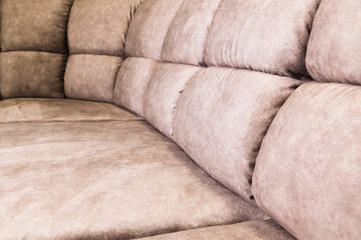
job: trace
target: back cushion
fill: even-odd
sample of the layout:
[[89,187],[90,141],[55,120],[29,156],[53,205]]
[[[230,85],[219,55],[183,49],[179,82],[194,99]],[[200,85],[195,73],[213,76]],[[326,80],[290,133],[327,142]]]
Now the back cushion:
[[295,91],[280,110],[272,124],[264,140],[258,157],[253,180],[253,191],[257,204],[274,219],[299,239],[360,239],[361,235],[361,173],[361,114],[360,110],[361,100],[361,87],[334,83],[329,84],[317,83],[306,83]]
[[210,66],[219,66],[241,68],[261,71],[274,74],[299,77],[307,75],[305,64],[305,60],[306,48],[313,19],[315,13],[319,4],[319,0],[306,0],[300,1],[284,0],[262,1],[238,0],[222,0],[212,24],[208,38],[206,49],[206,63]]
[[66,36],[68,17],[73,0],[1,0],[1,45],[3,53],[1,53],[0,64],[1,93],[4,98],[17,97],[63,97],[63,80],[64,68],[67,55],[67,40]]
[[349,0],[341,2],[337,0],[323,0],[320,5],[319,9],[316,14],[313,26],[307,51],[307,59],[306,57],[307,68],[311,76],[316,80],[324,82],[335,82],[361,84],[361,13],[361,1],[357,0]]
[[68,35],[69,43],[69,47],[71,55],[67,64],[65,76],[65,95],[70,98],[108,102],[112,103],[114,101],[113,97],[114,85],[121,63],[125,57],[125,39],[129,24],[136,8],[143,0],[106,0],[102,1],[94,0],[75,0],[72,9],[69,21],[69,31]]

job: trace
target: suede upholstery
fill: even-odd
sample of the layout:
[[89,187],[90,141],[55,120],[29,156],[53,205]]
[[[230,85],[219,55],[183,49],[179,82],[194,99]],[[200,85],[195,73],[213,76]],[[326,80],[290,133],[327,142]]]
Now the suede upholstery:
[[70,98],[99,101],[111,103],[113,102],[113,93],[115,82],[122,60],[120,57],[104,56],[85,54],[76,54],[70,56],[68,60],[66,69],[64,87],[67,97]]
[[314,15],[317,9],[320,0],[314,0],[292,1],[286,0],[260,1],[238,0],[223,0],[220,5],[213,21],[208,38],[206,49],[206,61],[209,66],[218,66],[242,68],[287,76],[298,76],[307,75],[305,64],[305,52]]
[[264,221],[260,220],[258,221],[249,221],[241,223],[231,225],[227,225],[204,228],[174,233],[169,234],[165,234],[153,237],[143,238],[141,240],[166,240],[170,239],[177,240],[210,240],[208,239],[217,240],[238,240],[242,239],[259,240],[290,240],[294,239],[293,237],[272,220],[268,220]]
[[361,142],[361,115],[359,108],[361,101],[361,88],[357,86],[334,84],[309,83],[301,86],[288,100],[279,112],[267,134],[258,157],[254,177],[253,193],[259,206],[295,236],[300,239],[359,239],[361,235],[360,227],[361,217],[361,166],[360,162]]
[[268,218],[264,213],[221,185],[203,171],[174,143],[156,131],[144,121],[113,121],[109,122],[12,123],[0,125],[0,154],[3,158],[0,162],[0,236],[4,239],[90,239],[98,236],[98,239],[126,239],[214,225],[228,224],[243,221]]
[[313,26],[307,51],[307,56],[306,60],[307,68],[313,78],[316,80],[324,82],[335,82],[361,84],[361,44],[355,39],[361,39],[361,17],[360,13],[361,9],[361,2],[357,0],[350,0],[346,1],[342,4],[336,0],[323,0],[315,17]]
[[99,240],[143,238],[154,239],[320,239],[361,239],[361,197],[361,133],[360,118],[361,92],[359,28],[360,3],[356,1],[316,0],[293,1],[285,0],[261,1],[237,0],[0,0],[0,94],[5,100],[0,101],[0,239],[83,240]]
[[114,91],[114,102],[118,105],[126,108],[134,112],[143,117],[145,116],[144,111],[144,101],[145,95],[149,85],[149,83],[154,72],[160,63],[160,62],[154,60],[143,58],[127,58],[122,65],[119,71],[117,78]]
[[0,102],[0,123],[25,122],[63,122],[86,121],[119,121],[140,120],[144,119],[126,110],[110,104],[95,102],[66,99],[50,99],[44,98],[40,99],[36,98],[15,98],[13,99],[7,99]]
[[53,53],[32,51],[12,51],[10,52],[2,52],[0,59],[1,91],[3,98],[22,97],[48,97],[61,98],[64,96],[63,83],[63,78],[65,66],[66,55]]
[[174,139],[185,151],[195,161],[212,176],[226,186],[239,194],[247,200],[253,202],[251,194],[251,180],[256,158],[263,138],[270,124],[281,105],[300,83],[293,79],[275,76],[244,70],[238,70],[222,68],[208,68],[199,72],[190,80],[176,104],[173,128]]

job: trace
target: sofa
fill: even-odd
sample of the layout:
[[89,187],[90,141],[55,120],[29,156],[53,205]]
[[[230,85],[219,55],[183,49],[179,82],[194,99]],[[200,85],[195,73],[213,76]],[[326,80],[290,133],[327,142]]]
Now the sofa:
[[361,2],[356,0],[306,0],[300,1],[280,0],[262,1],[238,0],[0,0],[0,50],[0,239],[55,239],[59,240],[106,239],[281,239],[361,239],[361,43]]

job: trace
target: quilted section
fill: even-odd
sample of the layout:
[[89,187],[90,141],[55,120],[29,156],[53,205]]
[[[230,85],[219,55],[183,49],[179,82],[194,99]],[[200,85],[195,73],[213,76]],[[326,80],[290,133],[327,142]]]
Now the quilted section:
[[1,0],[1,45],[3,51],[17,51],[21,50],[30,51],[42,51],[62,53],[67,53],[67,27],[70,10],[73,0]]
[[267,212],[274,219],[299,239],[359,239],[361,235],[360,223],[361,219],[361,161],[361,114],[360,110],[361,100],[361,87],[337,84],[307,83],[295,91],[280,110],[272,124],[263,142],[257,161],[254,177],[253,193],[259,206]]
[[301,82],[293,79],[244,70],[238,70],[223,68],[208,68],[200,71],[191,79],[177,102],[173,124],[173,135],[174,139],[194,161],[198,163],[203,169],[220,182],[246,199],[250,202],[254,203],[251,193],[252,174],[258,152],[263,138],[276,113],[286,99]]
[[220,5],[213,22],[208,38],[206,49],[206,61],[209,66],[219,66],[248,69],[286,76],[291,76],[298,77],[307,75],[305,64],[306,49],[313,18],[318,6],[320,0],[306,0],[300,1],[284,0],[262,1],[236,0],[223,0]]
[[183,2],[183,0],[146,0],[138,9],[130,25],[126,41],[126,55],[132,57],[143,57],[161,61],[161,53],[164,40],[170,26],[179,8]]
[[170,138],[174,137],[173,136],[172,126],[174,111],[177,101],[184,89],[186,84],[193,75],[198,72],[201,68],[192,66],[167,63],[169,64],[163,64],[159,67],[157,69],[151,80],[145,96],[144,104],[145,114],[145,119],[161,132]]
[[204,50],[209,28],[212,22],[215,13],[221,0],[185,0],[184,2],[178,11],[170,26],[164,41],[162,51],[162,60],[166,62],[179,63],[183,63],[195,65],[205,65]]
[[154,60],[143,58],[127,58],[122,64],[118,74],[115,86],[114,93],[114,102],[118,105],[128,109],[134,112],[143,117],[145,116],[144,111],[144,100],[147,89],[153,73],[154,73],[160,63],[160,62]]
[[0,201],[0,235],[2,239],[129,239],[149,236],[201,227],[226,224],[251,220],[268,218],[264,213],[224,187],[200,169],[178,146],[158,132],[144,121],[112,121],[106,122],[19,123],[0,124]]
[[29,51],[25,52],[2,52],[0,59],[0,70],[1,88],[2,98],[22,97],[51,97],[60,98],[64,96],[63,89],[63,78],[65,66],[66,57],[68,56],[61,54],[42,52],[33,52]]
[[116,77],[120,67],[122,60],[118,57],[82,54],[76,54],[69,57],[66,69],[65,78],[65,93],[68,98],[99,101],[113,103],[113,93]]
[[86,53],[91,54],[98,54],[125,57],[125,38],[129,24],[137,7],[143,0],[104,0],[100,1],[96,0],[75,0],[71,13],[69,23],[69,31],[68,36],[70,53],[82,54]]
[[323,82],[333,82],[361,84],[361,46],[360,42],[361,36],[361,2],[357,0],[349,0],[341,3],[336,0],[323,0],[317,12],[313,25],[307,52],[306,62],[309,73],[315,80]]

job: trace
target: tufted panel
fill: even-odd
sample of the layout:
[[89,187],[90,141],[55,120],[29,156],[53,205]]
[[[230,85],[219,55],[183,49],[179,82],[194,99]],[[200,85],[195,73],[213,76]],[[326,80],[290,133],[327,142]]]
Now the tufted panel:
[[118,57],[83,54],[77,54],[69,56],[65,76],[65,91],[68,98],[99,101],[113,103],[113,93],[115,80],[122,61],[122,59]]
[[23,97],[52,97],[59,98],[63,97],[63,76],[65,67],[65,63],[67,56],[63,54],[50,53],[44,52],[34,52],[28,51],[24,52],[20,51],[14,51],[10,52],[2,52],[0,59],[1,90],[3,98],[9,98],[22,96]]
[[240,68],[254,70],[286,76],[302,76],[307,75],[305,64],[306,49],[313,18],[318,6],[319,0],[312,0],[294,1],[288,0],[260,1],[238,0],[223,0],[219,7],[210,30],[205,53],[206,63],[210,66],[218,66]]
[[143,58],[127,58],[123,63],[119,71],[116,82],[114,92],[114,102],[118,105],[128,109],[134,112],[143,117],[145,116],[144,111],[144,101],[145,95],[149,85],[152,75],[161,63],[157,61],[149,59]]
[[256,158],[263,138],[276,113],[286,99],[301,82],[293,79],[244,70],[238,70],[223,68],[208,68],[200,71],[190,80],[176,104],[173,125],[173,138],[185,151],[195,161],[208,173],[223,184],[249,201],[253,202],[251,194],[251,180]]
[[161,53],[164,40],[170,26],[179,8],[183,2],[183,0],[149,0],[140,6],[135,15],[133,20],[130,25],[126,41],[126,55],[132,57],[143,57],[161,61]]
[[198,72],[201,68],[187,65],[173,64],[170,63],[166,64],[161,64],[156,70],[152,77],[147,91],[145,95],[144,106],[146,120],[152,124],[156,128],[171,139],[173,138],[173,132],[172,127],[174,111],[178,99],[181,95],[186,86],[185,85],[194,74]]
[[96,0],[75,0],[69,21],[69,49],[71,54],[90,54],[107,55],[125,57],[125,38],[130,21],[137,7],[143,0],[104,0],[100,1]]
[[361,2],[358,0],[350,0],[342,2],[335,0],[323,0],[315,17],[308,47],[306,60],[307,68],[310,74],[315,80],[323,82],[333,82],[361,84],[361,46],[360,42],[361,38]]
[[103,1],[91,0],[75,0],[70,16],[69,25],[69,47],[71,55],[67,64],[65,78],[65,93],[68,98],[107,102],[113,102],[114,88],[117,75],[122,62],[125,58],[125,40],[129,24],[138,6],[144,0],[107,0]]
[[361,87],[337,84],[307,83],[295,91],[280,110],[272,124],[263,142],[257,161],[254,177],[253,192],[258,205],[290,232],[299,239],[359,239],[361,235],[360,223],[361,219],[361,167],[360,163],[361,155],[361,112],[359,111],[361,103]]
[[221,0],[200,0],[196,1],[192,0],[185,0],[175,16],[165,38],[162,49],[162,60],[166,62],[181,63],[196,65],[205,65],[204,50],[209,28],[212,22],[215,13]]

